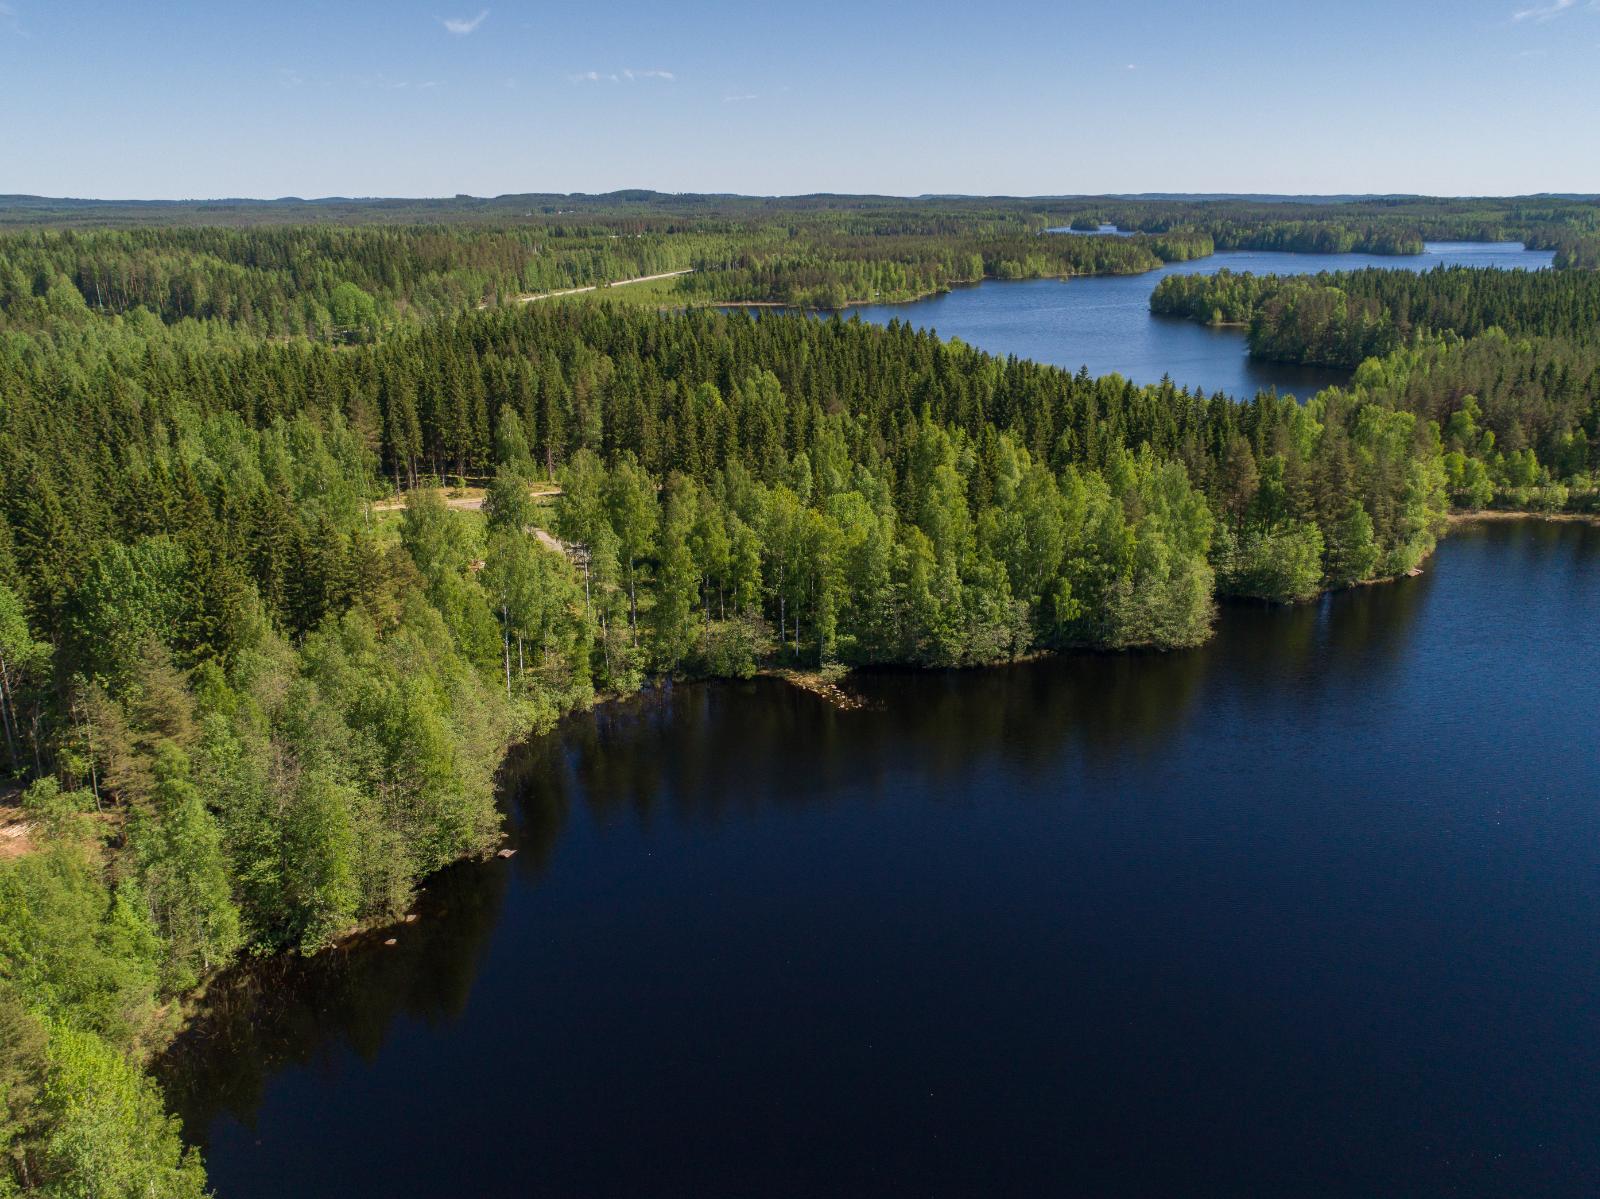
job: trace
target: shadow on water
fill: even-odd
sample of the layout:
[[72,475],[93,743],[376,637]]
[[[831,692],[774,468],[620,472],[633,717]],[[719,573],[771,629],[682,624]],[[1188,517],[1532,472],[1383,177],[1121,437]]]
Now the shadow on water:
[[461,1018],[512,882],[538,887],[578,809],[601,831],[621,823],[716,827],[769,809],[851,802],[881,792],[896,774],[915,773],[929,803],[951,803],[969,780],[1002,767],[1023,782],[1047,781],[1066,755],[1091,765],[1147,756],[1166,746],[1220,687],[1245,696],[1260,713],[1272,712],[1314,680],[1331,687],[1354,673],[1376,686],[1400,658],[1433,581],[1428,576],[1391,586],[1360,588],[1296,608],[1244,603],[1224,604],[1213,640],[1199,649],[1171,653],[1071,654],[998,668],[945,672],[877,671],[854,675],[849,685],[869,702],[866,710],[843,711],[775,679],[670,686],[569,717],[551,734],[514,749],[500,776],[513,858],[456,864],[431,878],[418,896],[415,923],[372,931],[313,958],[286,956],[244,964],[212,985],[202,1013],[158,1065],[169,1095],[191,1138],[204,1147],[212,1123],[225,1113],[252,1125],[270,1079],[287,1068],[326,1069],[343,1050],[371,1063],[385,1050],[401,1021],[436,1028]]

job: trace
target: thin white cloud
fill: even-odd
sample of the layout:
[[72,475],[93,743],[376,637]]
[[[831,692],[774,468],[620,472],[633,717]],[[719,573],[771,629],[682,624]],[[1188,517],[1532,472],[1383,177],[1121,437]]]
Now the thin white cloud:
[[285,67],[279,70],[279,82],[282,87],[291,89],[301,87],[305,81],[298,69]]
[[758,94],[750,93],[743,93],[739,94],[731,94],[723,97],[723,103],[733,103],[751,101],[755,100],[759,98]]
[[645,81],[655,81],[672,82],[676,80],[675,73],[661,69],[644,69],[624,68],[619,71],[607,72],[592,70],[572,74],[567,77],[574,83],[615,83]]
[[447,31],[453,35],[462,36],[470,35],[477,30],[490,14],[490,10],[486,8],[478,12],[476,16],[469,18],[440,18],[441,23]]
[[392,91],[413,90],[425,90],[443,87],[444,83],[438,80],[415,80],[401,79],[388,76],[382,72],[369,75],[344,76],[341,81],[363,89]]
[[1513,22],[1521,22],[1532,21],[1541,23],[1554,19],[1575,7],[1577,0],[1551,0],[1551,3],[1536,5],[1514,12],[1511,18]]
[[1137,70],[1137,64],[1131,63],[1127,63],[1124,68],[1127,71],[1133,71]]

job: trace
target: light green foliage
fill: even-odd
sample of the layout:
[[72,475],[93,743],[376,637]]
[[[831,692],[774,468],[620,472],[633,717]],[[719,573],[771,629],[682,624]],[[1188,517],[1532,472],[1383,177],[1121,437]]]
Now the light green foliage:
[[1375,540],[1372,520],[1359,501],[1352,498],[1341,516],[1332,527],[1326,540],[1326,571],[1329,584],[1336,587],[1349,585],[1372,577],[1381,557],[1381,551]]
[[651,616],[651,630],[659,669],[670,673],[682,663],[691,651],[695,637],[695,609],[699,593],[700,575],[691,544],[698,507],[698,493],[692,481],[676,476],[668,483],[664,514],[660,524],[658,563],[655,579],[655,601]]
[[485,497],[483,511],[491,532],[506,530],[520,532],[535,524],[536,510],[525,481],[516,474],[501,470],[491,482]]
[[86,792],[64,790],[56,777],[36,779],[23,794],[22,805],[37,826],[44,838],[52,842],[84,842],[93,836],[93,822],[89,815],[95,806],[93,796]]
[[50,645],[35,638],[19,595],[0,579],[0,728],[7,767],[13,771],[21,770],[28,761],[28,750],[35,766],[39,762],[37,733],[24,719],[28,692],[42,682],[52,657]]
[[[537,728],[548,728],[562,711],[586,703],[590,689],[589,660],[595,618],[576,573],[562,555],[540,545],[533,537],[520,531],[500,531],[491,536],[481,583],[501,624],[502,671],[508,693],[528,704],[526,719]],[[603,585],[615,594],[616,568],[613,543],[602,543],[604,578],[595,580],[592,564],[590,590]]]
[[[600,540],[602,527],[615,539],[617,535],[611,524],[602,490],[606,482],[605,469],[593,451],[585,449],[574,455],[561,476],[562,493],[556,511],[556,532],[571,544],[592,548]],[[617,551],[620,559],[621,545],[618,539]]]
[[1459,450],[1452,450],[1444,455],[1446,483],[1453,505],[1463,510],[1474,511],[1486,507],[1494,499],[1495,489],[1486,466],[1481,460],[1467,456]]
[[1177,646],[1197,644],[1209,634],[1214,576],[1207,558],[1212,532],[1211,516],[1202,496],[1192,490],[1181,465],[1157,462],[1152,455],[1115,454],[1107,461],[1107,478],[1086,477],[1085,526],[1069,544],[1069,579],[1081,613],[1068,635],[1120,648],[1134,645]]
[[106,885],[95,849],[82,843],[55,842],[36,852],[0,865],[0,978],[14,986],[36,1012],[98,1033],[121,1045],[135,1043],[152,1021],[159,971],[164,949],[134,884],[124,884],[113,891]]
[[172,538],[161,536],[128,545],[109,542],[91,565],[75,599],[72,632],[89,675],[107,681],[137,662],[147,640],[171,638],[180,625],[185,601],[185,581],[189,568],[187,554]]
[[176,745],[165,741],[157,748],[152,811],[135,813],[127,838],[138,865],[142,893],[167,947],[165,991],[178,992],[188,988],[206,974],[228,963],[241,943],[239,913],[232,899],[229,865],[223,854],[220,833],[190,777],[189,759]]
[[31,1013],[12,985],[0,980],[0,1197],[8,1199],[21,1193],[24,1186],[32,1185],[41,1168],[42,1144],[50,1123],[41,1106],[46,1074],[47,1035],[43,1023]]
[[637,573],[640,559],[652,554],[660,515],[655,480],[642,469],[632,454],[624,454],[614,469],[606,475],[602,493],[602,503],[609,523],[618,540],[620,560],[625,564],[629,599],[629,624],[636,629],[638,624]]
[[166,1114],[157,1085],[120,1052],[93,1033],[57,1024],[51,1026],[45,1080],[40,1101],[46,1126],[39,1163],[43,1194],[62,1199],[198,1199],[206,1194],[204,1172],[197,1153],[181,1144],[177,1122]]
[[509,475],[526,483],[534,481],[536,474],[527,438],[524,431],[524,421],[514,408],[507,404],[500,407],[496,423],[494,458],[499,473]]
[[334,330],[341,336],[350,340],[362,340],[372,337],[377,332],[378,320],[376,303],[373,297],[353,283],[346,281],[337,285],[330,294],[329,313]]
[[1037,607],[1059,573],[1071,514],[1056,479],[1045,466],[1033,463],[1026,450],[1017,450],[1008,436],[1000,438],[1001,461],[996,481],[994,506],[984,513],[981,539],[988,553],[1005,566],[1013,594]]
[[1219,579],[1232,594],[1289,602],[1311,599],[1322,591],[1324,539],[1320,528],[1312,521],[1293,521],[1275,528],[1254,527],[1219,556]]
[[357,795],[328,765],[318,763],[304,769],[282,813],[282,898],[279,905],[285,910],[280,932],[307,953],[321,947],[351,928],[358,917],[362,897],[358,880]]
[[431,584],[441,578],[465,573],[473,560],[476,547],[459,514],[451,510],[437,492],[425,490],[411,495],[405,510],[401,530],[401,539],[413,562]]

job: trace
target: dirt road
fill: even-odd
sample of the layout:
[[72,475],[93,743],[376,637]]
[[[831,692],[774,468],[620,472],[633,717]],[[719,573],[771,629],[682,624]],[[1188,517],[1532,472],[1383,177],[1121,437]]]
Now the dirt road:
[[[510,302],[524,303],[591,292],[604,288],[614,288],[672,278],[693,273],[693,267],[611,282],[607,284],[590,285],[544,293],[524,294],[510,297]],[[479,305],[480,309],[488,307],[487,302]]]

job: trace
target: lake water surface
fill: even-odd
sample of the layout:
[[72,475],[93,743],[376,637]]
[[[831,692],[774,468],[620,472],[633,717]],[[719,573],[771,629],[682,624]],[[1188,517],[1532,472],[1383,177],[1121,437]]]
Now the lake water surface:
[[776,682],[687,686],[571,719],[519,757],[509,803],[515,858],[450,869],[424,892],[418,922],[315,960],[274,963],[216,989],[218,1012],[169,1058],[167,1080],[223,1199],[340,1196],[1594,1196],[1600,1184],[1600,528],[1501,522],[1453,533],[1419,578],[1337,594],[1298,609],[1227,605],[1208,646],[1171,655],[1082,655],[988,671],[863,676],[869,710],[845,712]]
[[988,281],[908,304],[870,306],[851,310],[870,322],[907,321],[1000,355],[1013,354],[1073,370],[1086,366],[1092,376],[1116,372],[1138,384],[1158,383],[1165,375],[1181,386],[1245,397],[1270,388],[1303,396],[1349,378],[1345,372],[1250,360],[1241,329],[1214,329],[1181,318],[1152,315],[1148,299],[1161,279],[1170,274],[1209,274],[1221,269],[1260,274],[1302,274],[1376,267],[1420,271],[1443,265],[1539,269],[1550,266],[1554,252],[1525,250],[1521,243],[1437,242],[1413,257],[1358,254],[1315,255],[1260,251],[1228,251],[1138,275],[1010,282]]

